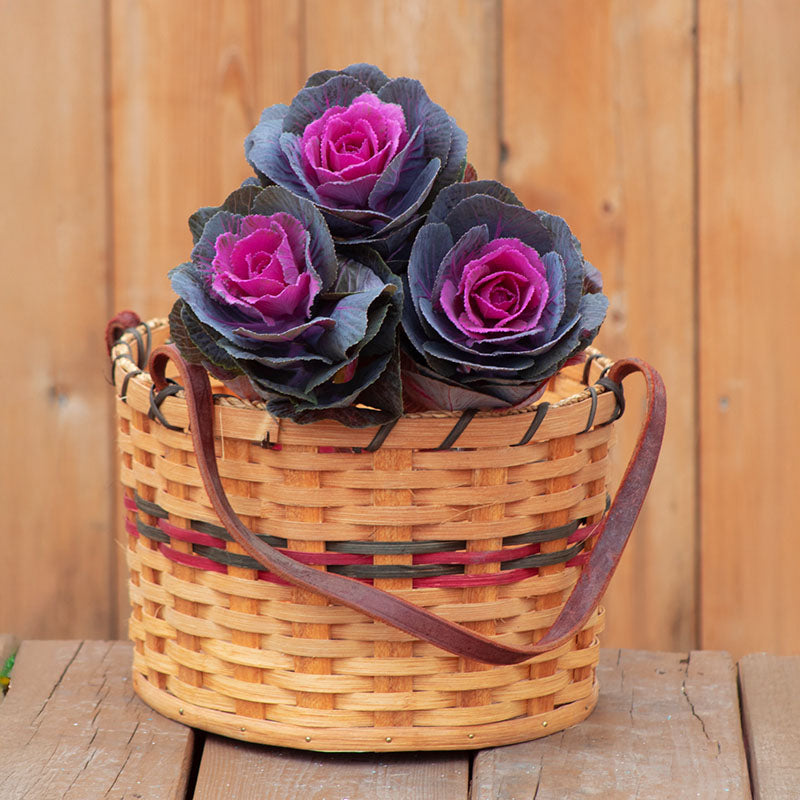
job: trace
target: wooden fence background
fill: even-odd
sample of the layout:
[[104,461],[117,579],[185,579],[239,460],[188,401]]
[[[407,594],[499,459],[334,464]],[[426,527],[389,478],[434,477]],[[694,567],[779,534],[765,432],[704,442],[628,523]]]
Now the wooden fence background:
[[[217,0],[0,0],[0,179],[4,390],[0,396],[0,628],[28,637],[124,637],[126,608],[111,399],[101,333],[108,317],[126,307],[146,317],[166,314],[172,302],[166,272],[190,252],[186,217],[198,206],[217,203],[248,174],[241,143],[265,105],[290,100],[311,71],[361,61],[377,62],[389,75],[415,75],[470,135],[470,157],[481,175],[506,181],[528,205],[564,215],[603,274],[612,307],[599,343],[608,354],[644,356],[662,371],[671,394],[663,457],[643,516],[607,599],[609,625],[604,644],[672,650],[694,647],[793,652],[800,650],[798,544],[794,506],[799,492],[800,419],[797,353],[800,232],[800,4],[786,0]],[[641,403],[633,400],[620,437],[619,458],[631,445]]]

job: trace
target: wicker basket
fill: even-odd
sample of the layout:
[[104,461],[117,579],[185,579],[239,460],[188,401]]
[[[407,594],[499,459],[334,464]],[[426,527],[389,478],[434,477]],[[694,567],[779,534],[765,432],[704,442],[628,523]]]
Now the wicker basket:
[[[521,663],[496,666],[454,654],[304,588],[293,586],[252,559],[221,525],[204,487],[188,426],[187,402],[179,384],[157,392],[146,368],[149,350],[167,339],[167,322],[158,320],[121,330],[120,324],[109,342],[117,401],[130,587],[134,688],[142,699],[164,715],[202,729],[248,741],[324,751],[363,751],[479,748],[533,739],[571,726],[589,715],[599,695],[595,674],[605,614],[597,606],[570,639]],[[522,648],[541,639],[560,612],[583,570],[607,507],[608,455],[622,394],[594,381],[612,363],[595,353],[587,365],[564,370],[551,383],[541,403],[530,410],[470,415],[430,412],[403,417],[391,431],[353,430],[332,422],[301,426],[275,420],[257,405],[219,393],[213,401],[217,464],[232,507],[249,529],[302,563],[368,583],[502,643]]]

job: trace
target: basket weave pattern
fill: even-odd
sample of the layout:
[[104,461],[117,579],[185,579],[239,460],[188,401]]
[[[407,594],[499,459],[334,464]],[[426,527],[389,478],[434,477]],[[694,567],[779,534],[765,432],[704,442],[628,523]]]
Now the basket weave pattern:
[[[306,590],[289,586],[245,555],[220,526],[204,490],[188,434],[185,403],[179,394],[164,398],[159,410],[175,431],[151,418],[151,381],[137,363],[144,363],[142,332],[127,335],[113,351],[115,384],[124,396],[117,399],[125,506],[136,692],[157,711],[198,727],[249,741],[320,750],[462,749],[521,741],[554,732],[586,718],[597,700],[595,675],[604,613],[599,608],[572,641],[520,664],[498,667],[460,658]],[[449,449],[438,449],[460,415],[428,412],[403,418],[374,453],[367,450],[374,434],[327,423],[304,426],[277,422],[251,403],[221,396],[214,405],[218,464],[230,502],[248,528],[305,563],[366,581],[489,636],[520,647],[537,641],[554,621],[591,550],[594,525],[606,510],[608,459],[616,400],[609,391],[588,392],[577,369],[556,379],[544,398],[552,404],[529,443],[521,444],[536,411],[477,415]],[[148,324],[147,339],[165,340],[167,325],[157,320]],[[598,358],[590,368],[595,378],[609,362]]]

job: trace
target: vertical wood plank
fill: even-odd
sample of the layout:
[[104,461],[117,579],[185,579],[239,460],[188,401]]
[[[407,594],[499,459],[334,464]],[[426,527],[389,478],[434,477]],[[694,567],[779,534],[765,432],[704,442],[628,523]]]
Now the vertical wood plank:
[[[694,646],[696,605],[695,375],[693,124],[694,73],[692,0],[657,0],[645,4],[627,0],[572,0],[532,4],[523,0],[503,2],[503,139],[506,155],[501,176],[531,208],[544,208],[565,218],[582,243],[585,256],[602,271],[611,306],[597,345],[613,357],[634,355],[647,359],[662,372],[670,393],[669,419],[660,464],[635,534],[606,598],[608,624],[604,644],[676,650]],[[627,461],[641,416],[643,393],[634,380],[626,391],[630,400],[616,451],[617,475]]]
[[267,748],[212,736],[206,740],[198,776],[194,800],[226,800],[234,796],[240,800],[285,800],[289,798],[302,798],[306,800],[372,800],[376,798],[391,798],[395,800],[467,800],[468,788],[469,759],[467,755],[432,753],[367,754],[359,755],[311,753],[280,748]]
[[4,111],[0,135],[0,187],[3,290],[1,302],[5,334],[2,361],[5,384],[0,400],[0,506],[3,510],[3,540],[0,564],[0,629],[12,629],[22,637],[109,635],[113,608],[109,570],[112,563],[110,485],[111,400],[101,338],[108,314],[107,277],[107,215],[104,11],[102,0],[81,3],[38,0],[24,4],[2,3],[0,17],[0,103]]
[[795,504],[800,477],[796,454],[800,451],[800,419],[796,411],[800,381],[795,354],[800,278],[796,255],[800,247],[800,163],[796,154],[800,133],[800,51],[797,46],[800,8],[796,3],[710,0],[700,4],[699,184],[700,194],[700,388],[702,529],[702,647],[725,647],[736,655],[765,649],[778,654],[796,652],[800,646],[800,628],[790,610],[800,608],[800,584],[797,580]]
[[751,778],[755,800],[789,800],[796,797],[800,783],[800,729],[797,724],[800,717],[800,656],[778,656],[760,653],[745,656],[739,663],[743,728],[748,752]]
[[482,177],[495,177],[498,171],[499,157],[498,125],[499,121],[499,4],[497,0],[437,0],[436,4],[424,0],[307,0],[305,18],[305,74],[328,68],[338,68],[364,61],[377,65],[390,77],[408,76],[421,80],[431,98],[445,108],[469,137],[468,157]]
[[[114,255],[113,309],[134,308],[144,319],[167,315],[175,299],[166,272],[189,258],[192,242],[187,225],[188,216],[201,206],[219,204],[252,172],[244,157],[243,142],[265,106],[291,98],[300,84],[300,0],[237,0],[223,4],[210,0],[177,0],[165,4],[154,0],[121,0],[110,3],[111,101]],[[117,634],[124,636],[128,604],[123,578],[116,582],[122,611],[117,622]],[[128,572],[120,558],[117,568],[123,577]]]
[[264,107],[292,96],[299,82],[299,0],[238,0],[225,4],[209,0],[177,0],[165,4],[154,0],[124,0],[111,4],[113,174],[114,189],[115,305],[134,308],[143,318],[166,315],[175,299],[165,273],[189,257],[192,243],[187,226],[188,216],[201,206],[218,204],[252,172],[244,157],[243,142]]

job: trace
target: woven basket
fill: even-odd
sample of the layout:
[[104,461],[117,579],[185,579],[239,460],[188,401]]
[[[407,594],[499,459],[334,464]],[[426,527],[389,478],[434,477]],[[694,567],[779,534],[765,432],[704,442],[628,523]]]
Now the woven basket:
[[[206,730],[247,741],[325,751],[362,751],[481,748],[536,738],[569,727],[589,715],[599,695],[595,674],[605,613],[597,606],[570,639],[521,663],[496,666],[451,653],[307,589],[291,585],[251,558],[221,525],[204,486],[190,434],[186,397],[177,383],[157,392],[146,368],[148,353],[168,337],[166,320],[116,329],[109,343],[117,401],[130,589],[134,688],[145,702],[166,716]],[[429,412],[404,416],[390,431],[352,430],[335,423],[296,424],[272,418],[261,406],[230,397],[217,385],[214,403],[215,452],[222,482],[235,512],[249,529],[299,562],[368,583],[504,644],[523,647],[538,641],[555,621],[583,570],[607,506],[608,455],[622,394],[595,382],[611,362],[594,352],[587,365],[564,370],[551,383],[541,403],[529,410],[471,415]]]

